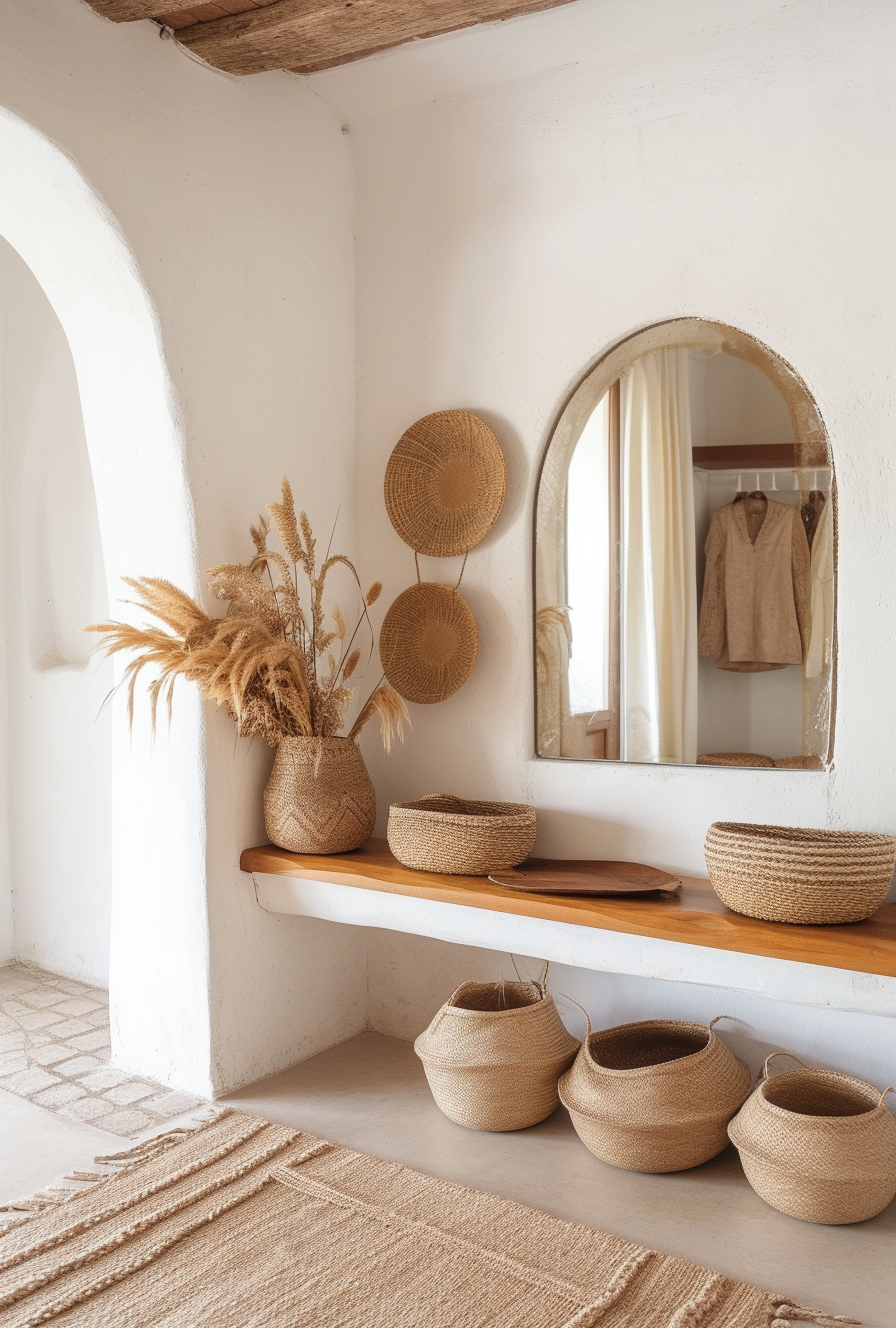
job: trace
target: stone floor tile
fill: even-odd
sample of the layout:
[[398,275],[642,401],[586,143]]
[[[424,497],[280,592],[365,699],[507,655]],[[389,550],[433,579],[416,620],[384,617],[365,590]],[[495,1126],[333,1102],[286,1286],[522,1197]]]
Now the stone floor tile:
[[[110,1104],[99,1098],[87,1096],[63,1106],[58,1109],[60,1115],[84,1122],[101,1122],[103,1130],[109,1128],[106,1123],[106,1117],[115,1110]],[[123,1133],[123,1131],[115,1129],[114,1133]]]
[[61,1106],[67,1105],[87,1095],[84,1089],[76,1083],[60,1083],[31,1095],[31,1100],[39,1105],[54,1110]]
[[9,1092],[22,1096],[28,1096],[52,1085],[60,1082],[58,1077],[36,1066],[30,1067],[8,1076],[0,1076],[0,1086]]
[[141,1081],[132,1080],[106,1091],[103,1095],[106,1100],[120,1106],[127,1106],[146,1098],[152,1097],[158,1093],[158,1086],[147,1084]]
[[102,1064],[96,1057],[88,1055],[79,1055],[58,1065],[56,1069],[57,1073],[67,1078],[79,1078],[91,1071],[101,1068]]
[[98,1029],[89,1033],[67,1039],[68,1045],[80,1051],[88,1051],[93,1052],[101,1050],[108,1050],[110,1046],[109,1034],[107,1030]]
[[132,1077],[125,1073],[105,1066],[82,1076],[79,1081],[87,1090],[93,1093],[99,1093],[126,1083]]
[[31,1062],[28,1052],[24,1049],[0,1051],[0,1075],[8,1075],[28,1068]]
[[35,970],[28,969],[15,965],[0,969],[0,996],[29,990],[41,984],[40,979]]
[[13,1032],[0,1033],[0,1052],[12,1050],[20,1050],[25,1046],[28,1040],[27,1036],[23,1030],[18,1030]]
[[135,1137],[156,1123],[154,1119],[141,1110],[129,1109],[116,1112],[102,1118],[102,1128],[125,1137]]
[[17,1016],[19,1024],[27,1030],[39,1030],[53,1026],[61,1022],[63,1017],[53,1009],[45,1010],[30,1010],[23,1014]]
[[75,997],[65,997],[54,1008],[63,1015],[74,1017],[81,1017],[92,1014],[99,1010],[105,1010],[107,1007],[105,1002],[100,1002],[93,998]]
[[0,1034],[15,1031],[18,1027],[17,1021],[10,1017],[0,1012]]
[[178,1091],[172,1091],[155,1098],[142,1101],[141,1108],[152,1111],[156,1114],[167,1118],[193,1109],[204,1104],[203,1100]]
[[59,1040],[65,1040],[72,1036],[84,1034],[94,1031],[94,1026],[81,1019],[68,1019],[63,1022],[53,1026],[53,1036]]
[[24,992],[17,998],[20,1003],[34,1009],[38,1009],[56,1005],[70,998],[53,987],[43,986]]
[[69,1046],[51,1041],[44,1046],[29,1048],[28,1054],[32,1061],[45,1067],[49,1067],[72,1058],[78,1053]]
[[105,1006],[83,1017],[89,1024],[93,1028],[97,1029],[102,1028],[108,1030],[109,1026],[109,1015],[108,1010]]
[[62,978],[53,978],[51,985],[73,997],[87,997],[99,1000],[100,990],[89,985],[75,980]]
[[16,1019],[28,1014],[33,1013],[32,1008],[23,1004],[18,996],[3,999],[0,1003],[0,1011],[8,1017]]

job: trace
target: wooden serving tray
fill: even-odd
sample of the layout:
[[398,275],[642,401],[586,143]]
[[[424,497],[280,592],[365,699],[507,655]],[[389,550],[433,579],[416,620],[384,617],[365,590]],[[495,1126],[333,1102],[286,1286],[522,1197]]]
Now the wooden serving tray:
[[537,894],[592,896],[619,896],[657,893],[672,894],[683,884],[679,878],[657,868],[634,862],[572,860],[560,863],[531,858],[519,867],[491,874],[489,880],[504,887]]

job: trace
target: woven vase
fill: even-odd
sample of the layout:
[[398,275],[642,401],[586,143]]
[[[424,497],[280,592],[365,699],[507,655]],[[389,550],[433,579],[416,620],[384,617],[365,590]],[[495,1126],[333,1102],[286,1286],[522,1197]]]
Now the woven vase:
[[885,1104],[885,1094],[865,1082],[840,1073],[804,1068],[767,1077],[768,1061],[762,1081],[732,1121],[727,1130],[739,1152],[746,1176],[755,1191],[771,1206],[791,1216],[814,1223],[837,1225],[864,1221],[881,1212],[896,1195],[896,1119]]
[[727,1146],[726,1126],[750,1092],[751,1072],[708,1026],[683,1022],[658,1020],[622,1025],[589,1035],[572,1067],[559,1083],[560,1096],[582,1141],[600,1159],[617,1167],[638,1172],[661,1173],[687,1169],[702,1164]]
[[429,1027],[415,1041],[414,1048],[423,1064],[436,1104],[449,1119],[468,1128],[487,1131],[511,1131],[529,1127],[548,1117],[559,1104],[557,1080],[576,1055],[580,1043],[563,1026],[552,997],[545,987],[535,982],[467,983],[458,988],[438,1012]]
[[376,812],[375,792],[359,748],[354,740],[335,737],[298,737],[285,739],[278,746],[272,771],[264,793],[264,809],[266,830],[272,843],[291,852],[309,854],[335,854],[360,847],[373,834]]

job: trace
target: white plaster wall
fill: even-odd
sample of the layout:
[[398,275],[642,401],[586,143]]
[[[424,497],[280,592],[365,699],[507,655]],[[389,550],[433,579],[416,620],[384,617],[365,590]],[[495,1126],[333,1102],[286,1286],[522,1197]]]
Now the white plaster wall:
[[[382,803],[438,790],[534,802],[539,812],[539,851],[552,855],[632,858],[701,873],[704,830],[716,818],[896,831],[896,696],[888,678],[896,630],[893,445],[894,251],[887,237],[896,184],[885,169],[896,127],[891,87],[896,11],[887,0],[808,0],[798,5],[607,0],[568,7],[497,36],[457,38],[439,63],[431,52],[404,52],[315,82],[349,120],[357,170],[359,417],[362,548],[387,584],[381,607],[414,578],[412,555],[390,528],[379,493],[388,454],[404,428],[424,413],[449,406],[476,409],[497,431],[508,461],[508,498],[498,525],[469,561],[463,584],[481,631],[480,659],[468,686],[441,706],[412,708],[414,729],[405,747],[387,760],[368,744]],[[834,768],[825,773],[673,768],[536,760],[533,755],[531,639],[532,511],[539,463],[559,409],[594,357],[633,330],[665,318],[699,315],[739,326],[768,343],[799,370],[820,406],[833,443],[840,498],[839,692]],[[827,1016],[737,999],[729,1005],[761,1041],[775,1024],[781,1041],[822,1049],[828,1036]],[[602,1001],[607,981],[595,975],[586,994],[609,1014],[645,1014],[704,997],[627,979],[617,1003]],[[392,938],[389,952],[402,978],[419,986],[416,1027],[451,983],[429,982],[430,945]],[[830,1055],[877,1074],[876,1030],[856,1017]],[[458,564],[425,561],[425,573],[446,581],[457,576]],[[403,999],[395,988],[374,1016],[385,1027]]]
[[[341,508],[339,539],[350,550],[354,543],[355,470],[354,465],[353,183],[348,143],[333,112],[299,81],[285,73],[239,81],[208,71],[159,38],[151,24],[108,24],[72,0],[3,0],[3,42],[0,48],[0,104],[38,128],[72,157],[121,227],[153,306],[183,432],[201,568],[246,554],[248,525],[288,471],[318,530],[328,527]],[[365,1021],[366,975],[357,937],[328,926],[268,918],[257,910],[237,863],[241,848],[261,840],[260,793],[270,762],[269,751],[237,741],[229,721],[213,713],[206,718],[205,807],[187,804],[166,814],[198,848],[197,865],[166,859],[166,825],[144,825],[133,808],[133,855],[140,863],[140,890],[130,890],[126,862],[113,883],[112,999],[119,1063],[170,1082],[209,1092],[272,1071],[356,1031]],[[156,763],[176,760],[176,748],[160,733],[153,754],[142,732],[120,759]],[[174,723],[192,724],[190,696],[177,697]],[[158,572],[158,566],[108,566],[108,575]]]
[[95,501],[74,366],[62,327],[33,275],[10,246],[0,239],[0,312],[2,379],[6,688],[1,700],[8,728],[7,803],[9,819],[8,874],[14,914],[15,940],[8,953],[58,972],[107,986],[109,963],[112,743],[111,712],[101,707],[113,683],[111,663],[88,658],[88,640],[79,629],[107,615],[106,586]]
[[[568,996],[586,1009],[593,1029],[650,1018],[683,1019],[706,1024],[718,1014],[730,1016],[716,1030],[757,1074],[771,1050],[788,1050],[810,1064],[835,1067],[883,1087],[893,1082],[896,1066],[892,1018],[827,1009],[821,1010],[800,1002],[800,992],[794,991],[792,1002],[696,982],[651,979],[618,973],[600,973],[556,963],[549,968],[548,982],[563,1020],[575,1037],[583,1038],[586,1025],[581,1012],[562,996]],[[369,974],[371,1026],[392,1036],[410,1040],[423,1030],[449,994],[465,980],[492,981],[515,979],[517,970],[524,976],[538,977],[543,967],[540,958],[516,956],[516,967],[508,954],[387,931],[371,930]]]

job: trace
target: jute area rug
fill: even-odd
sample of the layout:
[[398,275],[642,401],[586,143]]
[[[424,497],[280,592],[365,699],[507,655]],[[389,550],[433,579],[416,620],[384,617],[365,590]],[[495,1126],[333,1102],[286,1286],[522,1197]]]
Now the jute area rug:
[[227,1110],[197,1129],[156,1140],[118,1156],[116,1171],[88,1188],[54,1199],[0,1234],[0,1326],[10,1328],[50,1323],[68,1328],[306,1328],[621,1328],[788,1328],[792,1324],[850,1324],[789,1305],[765,1291],[593,1230],[327,1143],[307,1134]]

